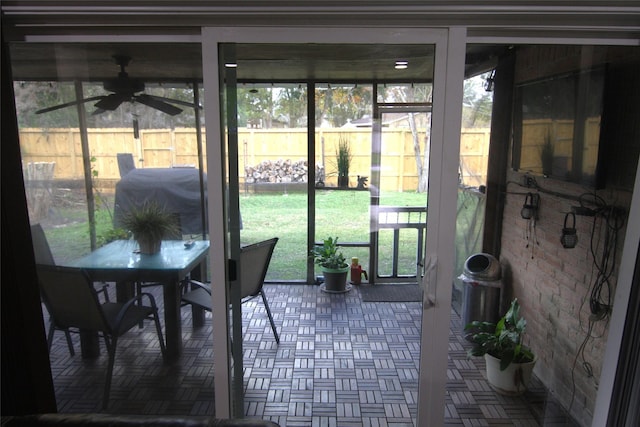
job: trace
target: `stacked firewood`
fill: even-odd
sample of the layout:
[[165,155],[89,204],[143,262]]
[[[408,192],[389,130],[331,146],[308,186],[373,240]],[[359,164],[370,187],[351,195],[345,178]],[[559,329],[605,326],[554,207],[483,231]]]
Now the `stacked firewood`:
[[307,182],[308,176],[308,165],[306,160],[302,160],[294,162],[289,159],[280,159],[276,161],[266,160],[257,165],[245,167],[245,179],[246,183],[286,183]]

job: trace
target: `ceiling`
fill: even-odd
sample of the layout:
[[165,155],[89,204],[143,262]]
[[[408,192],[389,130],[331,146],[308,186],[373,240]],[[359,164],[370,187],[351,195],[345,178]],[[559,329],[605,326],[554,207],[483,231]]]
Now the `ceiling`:
[[[302,44],[236,44],[237,76],[239,82],[281,82],[292,81],[407,82],[430,81],[432,74],[433,47],[428,45],[376,45],[342,44],[338,45]],[[112,55],[125,55],[132,58],[126,69],[130,77],[140,79],[146,82],[179,82],[202,81],[201,45],[197,43],[148,44],[142,43],[69,43],[59,44],[14,42],[10,48],[13,78],[18,81],[67,81],[71,80],[90,81],[101,81],[115,77],[120,70]],[[472,76],[489,70],[495,66],[498,57],[506,48],[502,46],[469,45],[467,52],[466,75]],[[410,62],[406,70],[395,70],[395,60],[405,60]]]

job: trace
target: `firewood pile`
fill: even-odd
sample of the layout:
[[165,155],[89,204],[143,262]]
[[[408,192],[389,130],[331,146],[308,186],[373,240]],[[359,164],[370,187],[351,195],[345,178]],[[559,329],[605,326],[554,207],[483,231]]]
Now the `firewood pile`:
[[[255,183],[303,183],[308,181],[308,164],[306,160],[301,160],[294,162],[289,159],[280,159],[276,161],[266,160],[257,165],[245,167],[245,182],[250,184]],[[325,175],[321,166],[316,166],[316,174],[317,176],[320,169],[323,175]]]

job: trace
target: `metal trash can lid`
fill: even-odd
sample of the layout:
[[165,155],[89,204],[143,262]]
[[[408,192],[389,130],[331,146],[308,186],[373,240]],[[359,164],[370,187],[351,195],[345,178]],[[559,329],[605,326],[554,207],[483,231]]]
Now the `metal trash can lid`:
[[498,260],[492,255],[485,253],[479,253],[471,256],[467,259],[464,265],[464,275],[469,278],[481,280],[498,280],[501,276],[501,266]]
[[462,273],[458,277],[466,287],[474,288],[478,286],[488,288],[502,288],[503,285],[502,280],[498,279],[494,280],[485,280],[474,278],[469,277]]

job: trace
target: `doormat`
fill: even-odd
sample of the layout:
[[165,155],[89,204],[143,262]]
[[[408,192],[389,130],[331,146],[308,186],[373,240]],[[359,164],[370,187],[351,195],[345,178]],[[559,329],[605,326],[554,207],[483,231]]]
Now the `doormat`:
[[422,291],[421,287],[417,285],[379,285],[359,286],[360,293],[363,302],[418,302],[422,301]]

